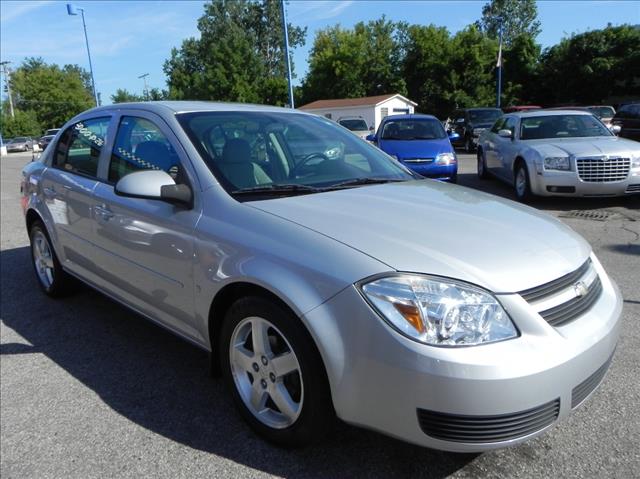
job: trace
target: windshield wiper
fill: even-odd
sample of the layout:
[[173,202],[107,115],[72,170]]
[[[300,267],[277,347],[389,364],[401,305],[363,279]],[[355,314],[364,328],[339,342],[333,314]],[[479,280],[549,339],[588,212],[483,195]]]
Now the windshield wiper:
[[288,194],[305,194],[319,192],[324,190],[307,185],[295,184],[271,184],[269,185],[263,185],[238,189],[230,192],[235,195],[245,195],[272,194],[276,195],[285,193]]
[[337,189],[350,187],[355,186],[375,184],[381,184],[393,182],[401,182],[409,180],[407,179],[400,179],[378,178],[374,178],[364,177],[362,178],[357,178],[345,181],[328,186],[326,189]]

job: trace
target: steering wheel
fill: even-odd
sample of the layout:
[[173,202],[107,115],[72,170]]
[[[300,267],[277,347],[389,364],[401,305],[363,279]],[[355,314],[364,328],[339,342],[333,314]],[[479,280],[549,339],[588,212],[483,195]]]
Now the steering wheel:
[[312,159],[319,158],[323,161],[320,162],[329,161],[331,160],[324,154],[319,152],[315,152],[306,156],[299,161],[296,165],[292,167],[289,173],[290,178],[296,177],[298,174]]

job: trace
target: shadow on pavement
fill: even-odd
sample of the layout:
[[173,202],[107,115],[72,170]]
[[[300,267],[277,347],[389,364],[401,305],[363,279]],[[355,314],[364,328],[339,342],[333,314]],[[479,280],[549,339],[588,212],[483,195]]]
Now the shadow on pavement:
[[448,476],[471,462],[478,456],[439,452],[403,443],[378,434],[340,424],[333,436],[314,447],[292,451],[276,448],[256,437],[238,416],[220,380],[209,378],[207,354],[143,319],[94,291],[84,287],[75,295],[63,300],[52,300],[39,291],[30,263],[29,247],[4,250],[0,253],[2,289],[1,308],[3,322],[31,344],[2,344],[1,355],[42,353],[97,394],[113,410],[140,426],[186,446],[211,453],[271,474],[287,477],[368,477],[413,476],[438,478]]

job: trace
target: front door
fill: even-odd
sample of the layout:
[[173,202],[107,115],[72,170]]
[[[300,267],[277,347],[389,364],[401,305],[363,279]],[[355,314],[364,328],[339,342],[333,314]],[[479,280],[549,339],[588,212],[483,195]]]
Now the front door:
[[115,194],[114,187],[118,180],[129,173],[145,169],[163,170],[172,176],[177,183],[188,183],[197,199],[193,173],[185,153],[164,121],[149,113],[136,112],[131,115],[123,114],[120,119],[108,167],[108,181],[99,184],[95,192],[95,231],[104,277],[110,288],[142,312],[187,336],[203,342],[194,325],[193,284],[194,239],[193,232],[200,214],[199,207],[176,206],[163,201],[124,197]]

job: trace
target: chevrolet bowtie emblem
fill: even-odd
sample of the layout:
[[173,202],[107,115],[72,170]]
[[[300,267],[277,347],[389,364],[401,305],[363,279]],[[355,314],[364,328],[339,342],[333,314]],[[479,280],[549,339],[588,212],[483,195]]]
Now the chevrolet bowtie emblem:
[[583,297],[588,293],[588,289],[584,282],[580,281],[575,284],[574,285],[574,290],[577,298]]

